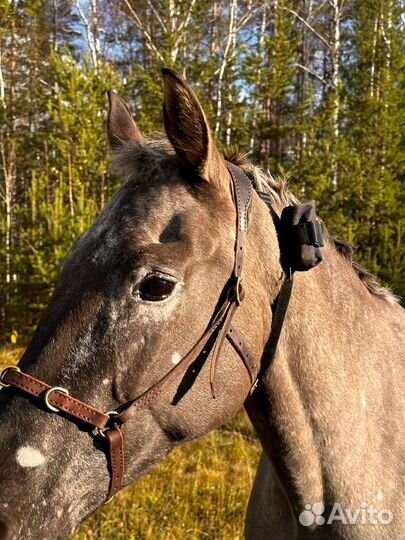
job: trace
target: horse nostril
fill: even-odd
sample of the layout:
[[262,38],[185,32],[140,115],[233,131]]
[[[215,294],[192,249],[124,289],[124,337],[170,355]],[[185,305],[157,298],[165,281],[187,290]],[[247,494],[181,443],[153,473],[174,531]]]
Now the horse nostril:
[[0,540],[15,540],[14,534],[11,525],[2,518],[0,520]]

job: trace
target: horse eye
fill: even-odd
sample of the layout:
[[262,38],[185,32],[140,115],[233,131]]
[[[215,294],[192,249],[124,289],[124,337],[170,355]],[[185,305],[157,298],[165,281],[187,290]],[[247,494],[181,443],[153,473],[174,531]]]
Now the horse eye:
[[139,290],[139,295],[142,300],[155,301],[161,301],[167,298],[173,291],[175,287],[175,283],[166,279],[162,277],[156,276],[149,276],[140,283]]

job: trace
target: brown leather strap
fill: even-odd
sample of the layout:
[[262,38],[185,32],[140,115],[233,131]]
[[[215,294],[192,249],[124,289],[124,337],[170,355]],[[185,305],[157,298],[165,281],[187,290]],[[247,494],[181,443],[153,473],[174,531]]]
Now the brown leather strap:
[[231,176],[233,188],[234,199],[237,212],[237,231],[236,240],[234,274],[236,277],[240,277],[242,273],[245,251],[245,240],[248,229],[249,215],[251,208],[251,203],[253,187],[249,179],[246,175],[240,168],[229,162],[226,163]]
[[17,370],[13,367],[9,367],[2,373],[1,382],[5,385],[10,385],[19,390],[35,397],[42,398],[47,407],[54,412],[49,406],[49,404],[56,409],[60,410],[69,415],[92,426],[100,429],[104,429],[110,420],[109,416],[58,389],[60,387],[52,387],[30,375]]
[[111,478],[108,499],[110,499],[122,488],[124,471],[125,466],[124,459],[124,442],[122,432],[120,428],[114,428],[106,431],[105,436],[108,442],[109,450],[111,473]]
[[226,336],[229,329],[235,312],[238,306],[238,302],[233,302],[230,306],[222,324],[221,328],[218,334],[212,353],[210,371],[210,384],[212,397],[215,399],[216,395],[215,386],[215,381],[216,369],[219,357],[221,353]]
[[250,376],[252,387],[253,388],[257,382],[258,370],[258,366],[253,356],[250,352],[246,344],[235,327],[231,326],[228,331],[227,338],[241,358]]

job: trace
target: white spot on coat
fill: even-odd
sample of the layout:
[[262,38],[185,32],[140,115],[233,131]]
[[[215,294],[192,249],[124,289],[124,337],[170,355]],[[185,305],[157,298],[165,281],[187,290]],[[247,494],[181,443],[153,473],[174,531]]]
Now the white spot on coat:
[[384,496],[383,492],[379,491],[377,493],[377,500],[381,502],[382,501],[384,500]]
[[366,410],[367,406],[367,401],[365,393],[363,392],[361,396],[361,403],[364,410]]
[[17,451],[16,460],[19,465],[24,468],[32,468],[37,467],[44,464],[46,460],[42,453],[38,450],[30,446],[22,447]]
[[104,378],[106,379],[103,379],[102,384],[105,386],[107,386],[110,382],[108,378]]
[[180,361],[182,358],[180,354],[181,353],[176,352],[172,355],[171,362],[172,360],[172,364],[177,365]]

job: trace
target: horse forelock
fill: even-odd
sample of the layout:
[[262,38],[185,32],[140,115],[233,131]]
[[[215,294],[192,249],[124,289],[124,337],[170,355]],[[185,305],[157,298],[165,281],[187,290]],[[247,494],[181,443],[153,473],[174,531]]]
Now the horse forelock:
[[154,139],[150,140],[143,144],[133,141],[127,143],[114,152],[112,160],[112,170],[122,174],[127,181],[142,183],[148,181],[159,173],[164,167],[166,174],[166,178],[170,178],[170,173],[178,170],[178,163],[173,148],[167,139],[162,136],[159,136]]

